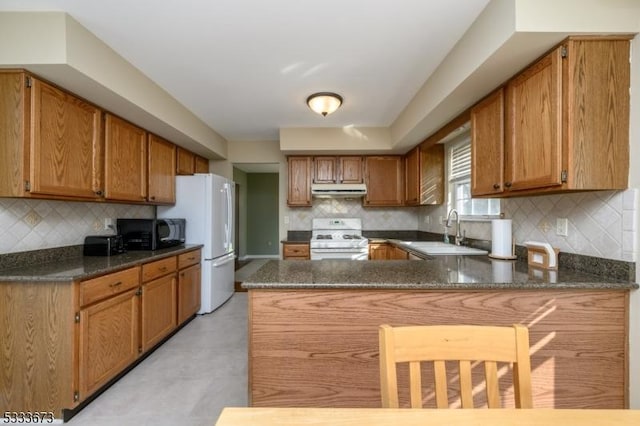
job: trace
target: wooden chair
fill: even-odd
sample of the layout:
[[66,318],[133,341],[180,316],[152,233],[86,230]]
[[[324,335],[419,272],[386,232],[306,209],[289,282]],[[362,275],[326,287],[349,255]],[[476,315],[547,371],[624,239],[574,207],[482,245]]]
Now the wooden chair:
[[473,361],[484,361],[485,365],[486,396],[488,408],[500,408],[497,362],[512,363],[515,404],[516,408],[532,408],[531,379],[528,330],[525,326],[517,325],[510,327],[476,326],[459,325],[447,326],[416,326],[394,327],[382,324],[379,329],[380,363],[382,406],[386,408],[399,408],[396,363],[409,363],[409,376],[411,408],[422,408],[422,400],[421,361],[433,361],[436,404],[437,408],[449,408],[447,390],[448,386],[445,361],[459,361],[459,380],[462,408],[473,408],[471,369]]

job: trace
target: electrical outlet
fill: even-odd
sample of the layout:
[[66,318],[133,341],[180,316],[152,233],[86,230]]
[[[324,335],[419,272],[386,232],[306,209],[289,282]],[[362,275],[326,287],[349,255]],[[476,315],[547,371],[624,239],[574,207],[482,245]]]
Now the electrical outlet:
[[430,216],[426,215],[423,218],[423,222],[426,224],[430,224]]
[[115,224],[115,220],[112,218],[105,218],[104,221],[104,230],[115,230],[116,225]]
[[568,236],[568,219],[566,218],[557,218],[556,227],[556,234],[559,236]]
[[283,218],[284,224],[289,224],[289,216],[284,216]]
[[440,216],[439,219],[439,223],[440,225],[444,224],[444,220],[445,220],[443,216]]

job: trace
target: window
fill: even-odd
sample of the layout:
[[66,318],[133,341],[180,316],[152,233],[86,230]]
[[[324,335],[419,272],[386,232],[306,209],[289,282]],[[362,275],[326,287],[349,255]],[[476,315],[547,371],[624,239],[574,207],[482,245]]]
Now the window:
[[471,197],[471,142],[468,135],[461,140],[450,143],[447,149],[448,161],[449,204],[450,208],[455,208],[458,212],[461,218],[472,219],[492,218],[500,216],[500,199],[474,198]]

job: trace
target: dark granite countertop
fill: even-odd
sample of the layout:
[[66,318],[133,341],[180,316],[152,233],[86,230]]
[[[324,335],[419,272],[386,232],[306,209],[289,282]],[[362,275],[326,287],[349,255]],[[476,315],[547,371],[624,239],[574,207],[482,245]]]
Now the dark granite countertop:
[[422,260],[352,261],[348,260],[282,261],[271,260],[241,284],[246,289],[397,289],[454,290],[520,289],[524,290],[553,289],[600,289],[627,290],[639,288],[638,284],[565,269],[550,271],[529,267],[525,262],[494,260],[486,256],[438,256]]
[[0,270],[0,282],[69,282],[86,279],[149,262],[176,255],[202,247],[202,245],[193,244],[189,245],[182,245],[154,251],[134,251],[112,256],[81,256],[61,259],[57,261]]

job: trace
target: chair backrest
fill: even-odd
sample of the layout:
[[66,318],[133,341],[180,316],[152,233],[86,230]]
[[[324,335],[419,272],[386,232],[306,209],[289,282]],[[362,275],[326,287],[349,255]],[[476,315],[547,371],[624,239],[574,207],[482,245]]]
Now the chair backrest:
[[472,379],[472,364],[483,360],[485,365],[484,372],[487,404],[489,408],[500,408],[500,398],[497,362],[512,364],[512,373],[516,408],[532,408],[531,375],[528,329],[521,325],[506,327],[457,325],[445,326],[415,326],[393,327],[382,324],[379,329],[380,363],[382,406],[388,408],[399,408],[397,363],[408,363],[411,408],[423,408],[421,362],[433,361],[435,398],[437,408],[449,408],[448,383],[445,361],[459,361],[459,384],[461,404],[463,408],[473,408]]

